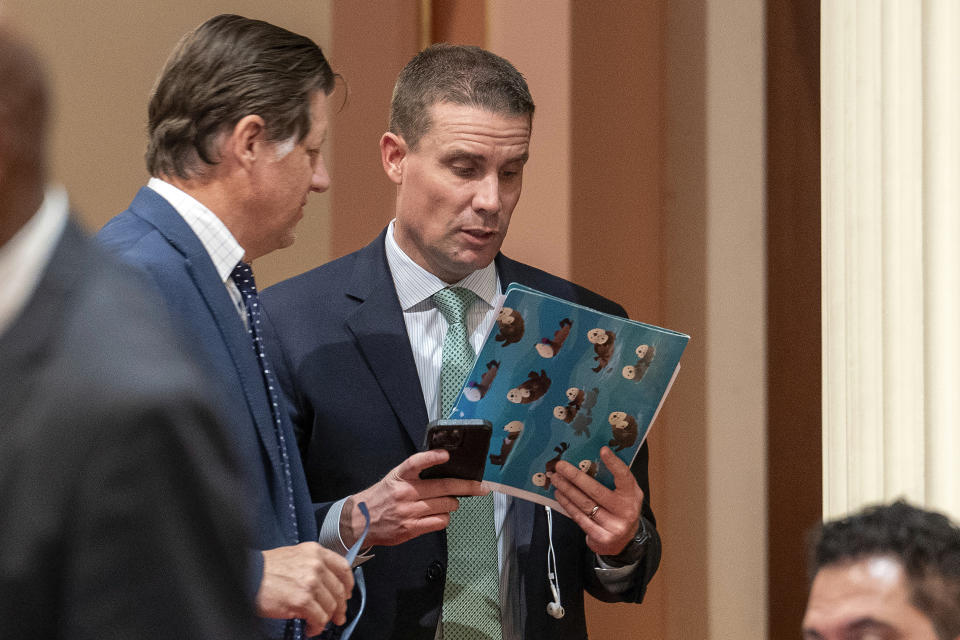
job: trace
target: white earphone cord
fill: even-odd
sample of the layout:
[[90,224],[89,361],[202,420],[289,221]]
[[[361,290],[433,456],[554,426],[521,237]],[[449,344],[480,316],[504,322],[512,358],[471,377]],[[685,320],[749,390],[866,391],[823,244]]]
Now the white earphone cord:
[[553,601],[547,604],[547,614],[558,620],[564,617],[565,612],[561,602],[560,593],[555,554],[553,545],[552,530],[552,511],[550,507],[545,506],[548,528],[548,548],[547,557],[548,581],[553,597]]

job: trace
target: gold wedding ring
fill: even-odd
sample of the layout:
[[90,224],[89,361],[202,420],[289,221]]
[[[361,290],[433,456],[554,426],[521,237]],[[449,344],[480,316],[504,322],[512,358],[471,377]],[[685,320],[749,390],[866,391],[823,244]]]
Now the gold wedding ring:
[[600,509],[600,505],[595,505],[589,513],[588,516],[590,519],[594,519],[597,513]]

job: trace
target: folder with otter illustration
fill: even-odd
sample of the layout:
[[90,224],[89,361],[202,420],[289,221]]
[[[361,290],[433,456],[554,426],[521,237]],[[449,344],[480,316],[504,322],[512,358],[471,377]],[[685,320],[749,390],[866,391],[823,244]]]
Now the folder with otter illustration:
[[600,312],[512,283],[508,288],[494,324],[449,418],[484,418],[494,425],[483,479],[499,491],[564,511],[553,497],[551,478],[558,461],[564,459],[613,489],[613,477],[600,460],[600,449],[607,444],[628,466],[633,461],[668,392],[679,369],[679,360],[690,337],[684,334]]

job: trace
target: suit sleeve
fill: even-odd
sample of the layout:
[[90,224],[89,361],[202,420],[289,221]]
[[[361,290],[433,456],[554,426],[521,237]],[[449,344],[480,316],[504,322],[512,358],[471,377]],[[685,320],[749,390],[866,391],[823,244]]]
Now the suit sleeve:
[[64,568],[65,638],[118,638],[147,637],[164,639],[253,638],[256,627],[252,604],[246,592],[246,524],[240,501],[243,480],[229,445],[217,422],[201,403],[189,397],[172,396],[153,402],[129,397],[116,400],[108,415],[86,417],[101,422],[96,436],[90,439],[73,492],[70,534],[76,552],[69,555]]
[[646,521],[651,537],[643,557],[639,562],[631,577],[629,587],[615,593],[610,591],[597,576],[595,553],[585,545],[584,563],[585,583],[589,592],[599,600],[607,602],[627,601],[641,603],[646,593],[646,588],[659,566],[661,555],[661,540],[656,528],[656,521],[650,505],[650,494],[647,467],[648,469],[649,447],[644,443],[638,453],[631,469],[640,487],[644,493],[641,515]]
[[[313,418],[301,401],[296,385],[296,377],[293,366],[268,311],[268,305],[261,305],[261,321],[263,329],[263,338],[271,356],[274,372],[281,390],[281,403],[293,428],[301,457],[306,468],[312,429]],[[325,543],[322,532],[336,529],[338,524],[325,522],[328,514],[335,502],[314,502],[313,506],[317,524],[317,530],[321,533],[320,542],[325,546],[340,552],[339,544]],[[262,297],[269,300],[269,294]]]

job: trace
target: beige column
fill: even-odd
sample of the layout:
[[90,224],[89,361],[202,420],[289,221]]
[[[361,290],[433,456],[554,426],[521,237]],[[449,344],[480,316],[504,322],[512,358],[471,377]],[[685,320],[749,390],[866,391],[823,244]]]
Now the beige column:
[[835,516],[869,503],[901,496],[960,515],[960,479],[954,467],[960,443],[958,401],[960,377],[960,251],[960,186],[960,76],[956,73],[960,50],[956,37],[960,24],[960,5],[950,0],[907,2],[890,0],[883,2],[823,2],[821,17],[823,349],[823,476],[825,516]]
[[706,351],[706,474],[708,545],[708,606],[710,639],[760,637],[766,623],[766,288],[764,181],[764,3],[760,0],[737,0],[706,3],[706,203],[705,302],[707,333],[702,338]]

